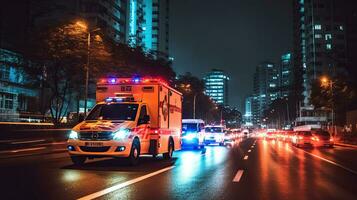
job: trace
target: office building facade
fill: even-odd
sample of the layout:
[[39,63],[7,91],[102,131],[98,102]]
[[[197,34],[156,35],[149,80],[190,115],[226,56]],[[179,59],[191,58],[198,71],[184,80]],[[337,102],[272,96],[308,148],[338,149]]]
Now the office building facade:
[[251,96],[245,98],[245,104],[244,102],[245,112],[243,117],[244,125],[245,126],[252,126],[253,124],[252,106],[253,101],[253,97]]
[[310,105],[309,100],[311,88],[311,84],[314,80],[319,79],[323,74],[332,77],[338,74],[345,74],[347,65],[351,65],[357,61],[354,55],[357,49],[357,33],[356,29],[357,9],[357,2],[352,0],[293,0],[294,20],[294,68],[302,71],[303,81],[303,87],[304,105]]
[[144,37],[144,48],[157,58],[162,58],[167,60],[169,57],[169,0],[145,0],[145,14]]
[[279,90],[280,94],[278,95],[282,98],[284,98],[288,97],[291,91],[292,86],[293,82],[293,69],[292,54],[290,53],[286,53],[281,56],[281,60],[279,68]]
[[216,69],[214,69],[208,73],[204,78],[205,86],[205,94],[209,96],[214,102],[220,105],[228,105],[228,84],[229,78],[224,72],[224,71]]
[[264,112],[273,101],[280,97],[279,87],[279,83],[280,77],[278,67],[274,63],[270,62],[263,62],[257,66],[254,75],[252,109],[253,120],[253,124],[257,125],[262,124]]

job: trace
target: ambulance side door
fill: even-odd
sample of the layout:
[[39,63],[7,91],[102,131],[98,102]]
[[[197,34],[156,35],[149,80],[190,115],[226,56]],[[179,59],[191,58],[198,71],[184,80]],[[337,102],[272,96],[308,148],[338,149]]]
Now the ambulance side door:
[[147,106],[144,104],[142,105],[141,105],[139,117],[137,123],[137,134],[140,138],[141,146],[141,153],[148,153],[149,147],[149,135],[150,123],[150,119]]

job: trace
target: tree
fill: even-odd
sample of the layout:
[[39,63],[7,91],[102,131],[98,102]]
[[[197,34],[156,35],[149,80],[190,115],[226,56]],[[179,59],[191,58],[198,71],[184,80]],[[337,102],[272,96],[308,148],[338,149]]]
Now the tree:
[[[80,95],[81,93],[80,85],[84,84],[85,65],[88,54],[87,35],[83,32],[82,28],[77,26],[74,22],[47,27],[36,30],[32,35],[32,39],[29,46],[26,54],[31,62],[23,69],[34,79],[34,84],[40,84],[49,91],[47,97],[49,111],[52,121],[55,125],[59,125],[67,112],[68,106],[73,98],[74,92]],[[90,48],[89,54],[91,59],[91,64],[90,69],[94,74],[99,71],[103,71],[105,66],[99,64],[108,61],[110,54],[101,42],[102,41],[96,35]]]
[[175,86],[183,95],[183,118],[193,118],[194,103],[194,99],[196,100],[195,103],[196,118],[204,120],[208,122],[213,122],[216,118],[218,111],[214,103],[208,96],[204,94],[204,85],[203,81],[196,77],[194,77],[191,73],[187,73],[182,76],[181,74],[175,82]]
[[319,79],[317,79],[312,83],[311,96],[310,100],[315,107],[315,108],[326,109],[334,110],[336,116],[335,119],[335,123],[338,125],[344,125],[345,121],[345,117],[346,112],[350,106],[350,104],[354,103],[356,99],[356,94],[352,87],[350,83],[348,83],[346,78],[342,76],[339,76],[332,79],[326,80],[328,82],[324,83]]
[[266,123],[270,126],[268,127],[281,128],[291,124],[293,119],[294,119],[295,114],[290,111],[294,109],[295,103],[295,99],[294,99],[287,97],[289,98],[279,98],[273,101],[263,113],[264,119],[265,117]]

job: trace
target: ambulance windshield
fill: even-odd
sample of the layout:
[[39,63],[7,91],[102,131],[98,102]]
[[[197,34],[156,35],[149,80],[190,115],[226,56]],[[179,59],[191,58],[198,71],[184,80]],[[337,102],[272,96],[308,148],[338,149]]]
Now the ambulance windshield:
[[130,121],[134,121],[135,119],[138,108],[138,104],[99,104],[94,107],[87,117],[86,120],[117,120]]

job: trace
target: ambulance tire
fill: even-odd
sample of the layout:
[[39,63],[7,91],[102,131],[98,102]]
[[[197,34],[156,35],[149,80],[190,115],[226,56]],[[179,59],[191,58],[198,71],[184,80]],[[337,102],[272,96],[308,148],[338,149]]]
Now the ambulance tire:
[[129,157],[127,158],[130,165],[133,166],[137,165],[139,163],[140,153],[140,141],[139,143],[138,139],[134,139],[131,149],[131,151]]
[[86,157],[84,156],[71,156],[72,163],[77,166],[80,166],[84,164],[86,160]]
[[174,143],[171,137],[169,140],[168,148],[168,152],[167,153],[163,153],[163,158],[166,160],[171,160],[173,155],[174,147]]

